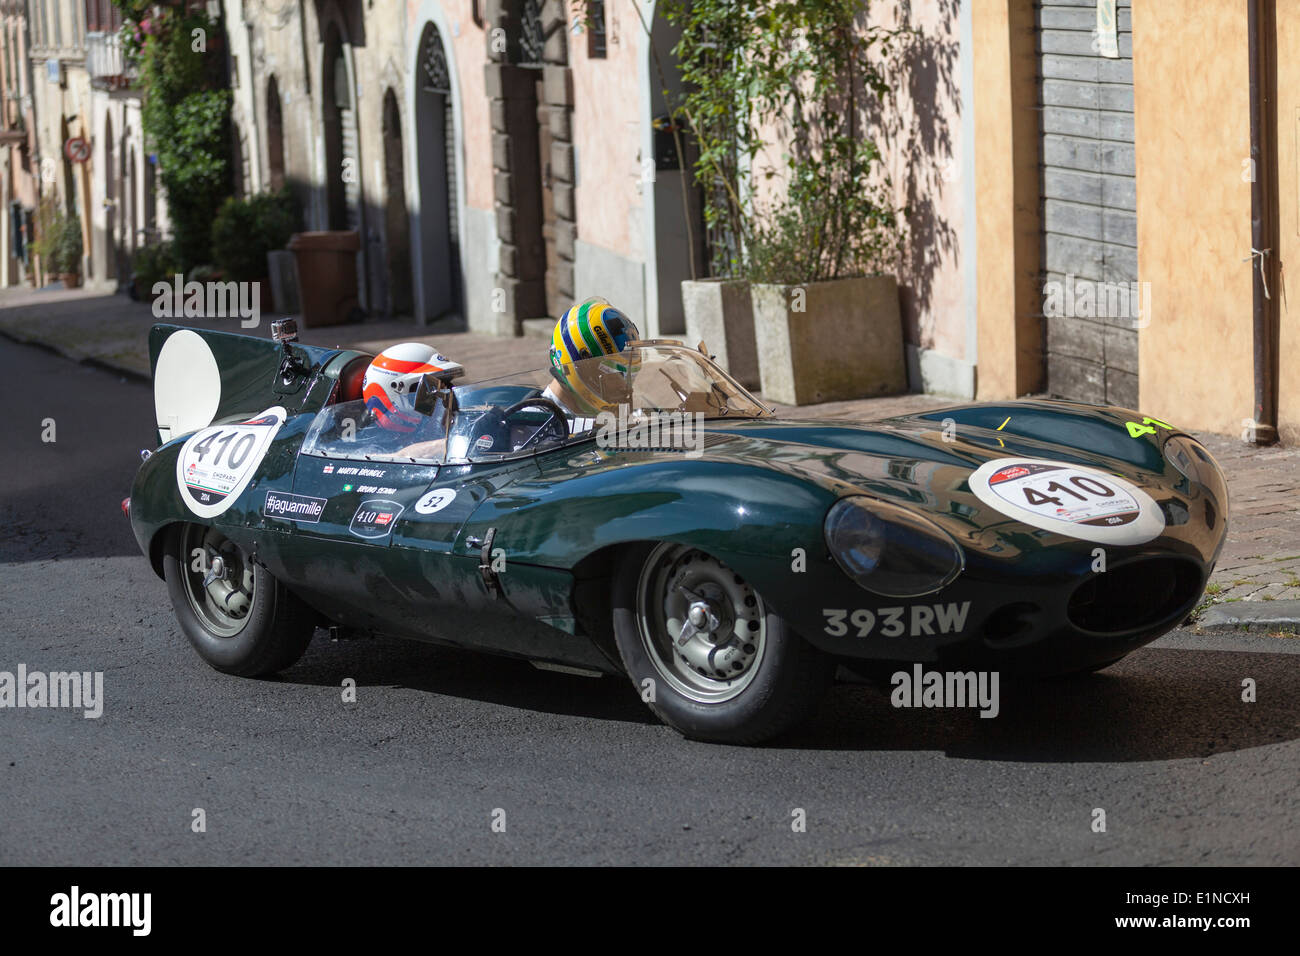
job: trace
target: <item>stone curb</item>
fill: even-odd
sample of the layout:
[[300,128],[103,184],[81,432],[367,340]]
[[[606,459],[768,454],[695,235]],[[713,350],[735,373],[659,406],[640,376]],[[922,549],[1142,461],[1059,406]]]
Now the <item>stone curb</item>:
[[1197,617],[1194,626],[1195,633],[1207,633],[1244,630],[1261,631],[1292,630],[1300,634],[1300,601],[1284,601],[1232,602],[1214,605],[1208,608]]
[[126,377],[130,380],[147,384],[151,383],[151,376],[129,366],[95,356],[64,345],[55,340],[46,339],[36,336],[23,336],[15,333],[10,329],[0,326],[0,336],[18,344],[35,347],[60,356],[73,362],[97,368],[108,372]]

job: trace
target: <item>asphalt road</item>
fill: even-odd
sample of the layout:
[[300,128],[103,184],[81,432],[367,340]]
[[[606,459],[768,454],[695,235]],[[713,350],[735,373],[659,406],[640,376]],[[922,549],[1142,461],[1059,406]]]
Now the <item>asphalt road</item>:
[[[815,722],[775,746],[744,750],[687,742],[651,719],[628,684],[538,671],[524,663],[388,640],[333,643],[320,631],[302,662],[274,680],[242,680],[213,672],[192,652],[175,625],[163,584],[138,552],[118,503],[128,492],[140,449],[152,445],[152,402],[147,387],[0,339],[3,456],[0,471],[0,669],[104,671],[105,705],[99,720],[69,710],[0,709],[0,864],[592,863],[1087,864],[1300,864],[1300,641],[1236,635],[1211,639],[1177,633],[1091,678],[1003,688],[1000,717],[988,721],[971,712],[893,709],[886,695],[868,686],[838,685]],[[357,703],[343,704],[340,685],[349,676],[357,683]],[[1258,702],[1240,701],[1242,679],[1256,681]],[[45,418],[55,419],[56,442],[40,440]],[[206,833],[191,829],[196,807],[205,811]],[[1106,832],[1093,832],[1094,809],[1105,810]],[[792,828],[796,807],[806,811],[806,832]],[[491,827],[497,810],[504,811],[505,833]]]

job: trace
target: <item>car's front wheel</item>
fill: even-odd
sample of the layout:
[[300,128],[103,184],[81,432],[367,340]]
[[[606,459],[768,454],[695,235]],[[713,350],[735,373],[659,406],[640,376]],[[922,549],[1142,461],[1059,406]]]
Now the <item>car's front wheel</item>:
[[614,577],[613,621],[617,645],[626,670],[652,710],[665,722],[690,738],[741,745],[759,743],[786,731],[814,713],[833,676],[833,661],[793,632],[779,615],[768,609],[756,590],[718,558],[687,546],[667,543],[630,550],[623,553]]
[[164,574],[177,620],[189,641],[204,660],[219,671],[245,677],[265,676],[287,668],[299,659],[311,640],[317,621],[313,612],[271,575],[268,570],[250,559],[238,546],[217,529],[193,524],[173,526],[167,533],[163,557]]

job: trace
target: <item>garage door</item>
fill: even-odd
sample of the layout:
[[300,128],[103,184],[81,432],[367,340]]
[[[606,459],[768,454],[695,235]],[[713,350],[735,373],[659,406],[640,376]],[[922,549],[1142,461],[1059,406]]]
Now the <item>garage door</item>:
[[1137,275],[1131,21],[1128,0],[1119,0],[1116,18],[1119,58],[1110,58],[1099,53],[1097,0],[1042,0],[1038,9],[1039,96],[1041,121],[1040,181],[1042,201],[1044,303],[1048,392],[1061,397],[1131,406],[1137,403],[1138,316],[1142,301]]

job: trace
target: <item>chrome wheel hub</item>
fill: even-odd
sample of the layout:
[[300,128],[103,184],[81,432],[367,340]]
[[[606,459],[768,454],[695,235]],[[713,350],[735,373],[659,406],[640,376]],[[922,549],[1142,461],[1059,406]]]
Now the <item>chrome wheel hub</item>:
[[209,630],[218,636],[233,636],[243,629],[253,602],[255,577],[253,565],[236,545],[215,529],[195,526],[189,529],[185,536],[185,558],[186,562],[185,589],[191,606]]
[[761,599],[741,577],[719,560],[701,552],[675,545],[661,545],[651,553],[642,572],[638,597],[638,619],[644,645],[656,669],[676,690],[697,701],[718,703],[735,697],[751,682],[765,645],[765,612]]

